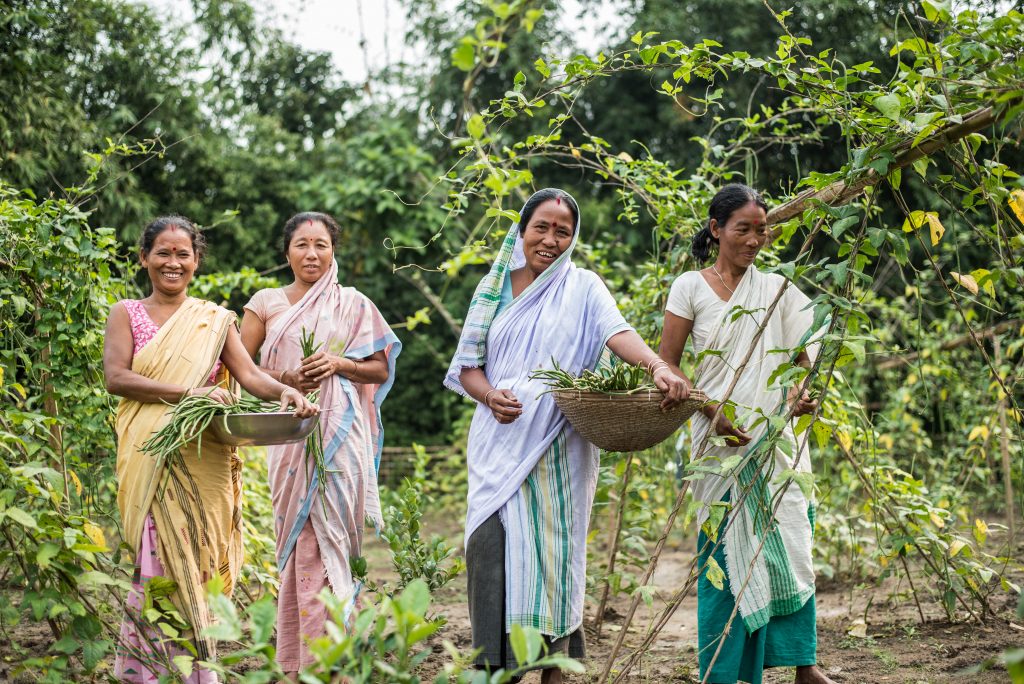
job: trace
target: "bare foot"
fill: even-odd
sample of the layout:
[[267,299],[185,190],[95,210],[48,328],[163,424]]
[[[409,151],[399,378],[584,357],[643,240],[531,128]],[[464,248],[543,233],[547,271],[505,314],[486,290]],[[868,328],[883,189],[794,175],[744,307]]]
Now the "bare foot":
[[837,684],[823,673],[816,664],[811,666],[800,666],[796,668],[796,674],[794,680],[795,684]]
[[541,679],[541,684],[562,684],[563,680],[561,670],[557,668],[549,668],[542,670]]

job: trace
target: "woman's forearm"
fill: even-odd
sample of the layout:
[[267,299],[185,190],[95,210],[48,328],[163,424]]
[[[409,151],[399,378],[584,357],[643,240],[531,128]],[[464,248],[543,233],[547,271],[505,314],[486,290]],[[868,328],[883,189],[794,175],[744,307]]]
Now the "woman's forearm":
[[107,373],[106,388],[109,393],[128,399],[146,403],[177,403],[191,389],[179,385],[159,382],[151,379],[129,370],[121,370]]
[[495,389],[491,384],[482,368],[464,368],[461,372],[460,377],[460,381],[467,394],[476,401],[480,403],[484,403],[484,399],[488,393]]
[[366,384],[382,384],[387,381],[389,375],[388,360],[371,357],[364,359],[350,359],[343,356],[340,361],[340,373],[354,382]]

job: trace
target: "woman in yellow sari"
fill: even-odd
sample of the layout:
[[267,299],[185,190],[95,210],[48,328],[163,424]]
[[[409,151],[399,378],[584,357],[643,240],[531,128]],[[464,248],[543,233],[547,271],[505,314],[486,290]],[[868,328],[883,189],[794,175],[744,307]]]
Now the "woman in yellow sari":
[[[184,636],[190,640],[197,660],[215,658],[214,644],[202,634],[211,621],[205,598],[205,583],[217,576],[230,594],[242,562],[241,507],[241,462],[232,448],[204,437],[201,458],[194,443],[182,449],[182,464],[158,468],[155,459],[141,452],[141,444],[168,421],[173,405],[186,396],[201,393],[228,404],[236,399],[227,382],[228,375],[257,397],[294,406],[296,415],[309,416],[318,411],[300,392],[277,381],[258,369],[242,346],[233,313],[211,303],[187,296],[187,288],[203,254],[204,239],[189,220],[175,216],[154,219],[142,233],[139,258],[151,281],[152,293],[143,300],[123,300],[112,307],[106,327],[104,369],[107,390],[122,397],[116,416],[118,501],[126,541],[136,553],[136,568],[115,665],[115,675],[123,682],[157,682],[175,655],[186,655],[181,648],[166,643],[161,631],[144,618],[142,608],[146,586],[156,576],[174,582],[169,599],[189,629]],[[185,680],[196,684],[216,681],[215,674],[197,667]],[[158,495],[159,483],[167,483]]]

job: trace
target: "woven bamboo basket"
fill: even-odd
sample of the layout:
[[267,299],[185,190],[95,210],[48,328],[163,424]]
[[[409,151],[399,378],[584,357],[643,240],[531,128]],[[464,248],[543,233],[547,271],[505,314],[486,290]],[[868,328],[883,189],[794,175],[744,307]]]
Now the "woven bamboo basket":
[[663,396],[656,390],[631,394],[611,394],[573,390],[556,390],[551,392],[556,403],[576,431],[588,441],[606,451],[619,452],[629,452],[647,449],[663,441],[675,432],[708,399],[700,390],[692,390],[687,400],[664,413],[660,407]]

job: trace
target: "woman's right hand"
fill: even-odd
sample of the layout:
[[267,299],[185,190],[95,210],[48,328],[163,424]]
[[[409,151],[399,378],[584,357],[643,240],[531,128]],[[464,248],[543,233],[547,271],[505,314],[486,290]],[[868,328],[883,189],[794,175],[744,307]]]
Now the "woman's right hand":
[[215,386],[205,386],[188,390],[184,396],[205,396],[215,401],[228,405],[235,403],[236,397],[229,391],[223,387]]
[[502,424],[508,424],[514,422],[522,413],[522,405],[511,390],[505,389],[490,390],[485,397],[485,405],[490,409],[495,420]]
[[746,446],[751,440],[751,436],[741,429],[734,426],[730,420],[723,414],[719,414],[714,426],[716,435],[726,437],[726,445],[732,447],[739,447]]
[[305,394],[310,392],[320,387],[320,381],[307,376],[299,369],[288,370],[283,371],[280,378],[280,382],[300,391]]
[[281,394],[280,399],[280,410],[283,412],[287,410],[289,406],[294,406],[294,416],[303,418],[318,414],[319,412],[319,406],[309,401],[302,392],[288,386]]

